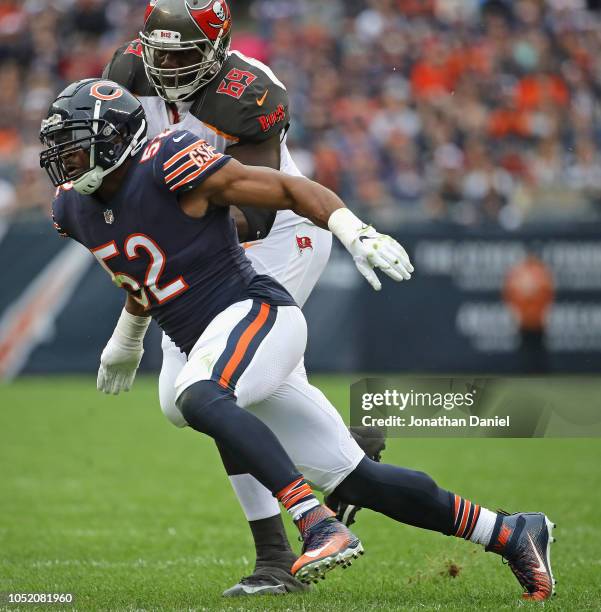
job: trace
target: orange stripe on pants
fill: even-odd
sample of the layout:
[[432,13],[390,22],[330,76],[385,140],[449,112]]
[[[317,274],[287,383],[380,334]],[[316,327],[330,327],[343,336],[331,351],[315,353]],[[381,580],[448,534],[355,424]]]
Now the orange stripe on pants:
[[257,316],[244,332],[240,338],[236,346],[233,354],[227,363],[219,379],[219,384],[224,388],[228,388],[231,377],[242,360],[248,348],[249,344],[266,322],[270,309],[268,304],[263,303]]

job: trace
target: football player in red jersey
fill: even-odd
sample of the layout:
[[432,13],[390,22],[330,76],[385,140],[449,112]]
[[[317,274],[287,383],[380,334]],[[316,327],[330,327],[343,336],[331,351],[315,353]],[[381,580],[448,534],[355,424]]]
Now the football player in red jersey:
[[[104,76],[128,88],[142,102],[148,122],[148,135],[152,138],[166,129],[185,129],[209,142],[215,149],[249,165],[270,167],[295,176],[301,175],[286,146],[286,134],[290,120],[288,95],[284,85],[267,65],[229,49],[232,30],[232,17],[226,0],[155,0],[148,6],[140,38],[120,47],[105,70]],[[290,211],[275,211],[245,207],[231,207],[240,238],[255,269],[278,279],[302,308],[328,262],[331,246],[331,234]],[[296,557],[287,539],[277,503],[269,492],[247,473],[246,467],[220,449],[228,475],[247,517],[256,548],[256,565],[253,574],[226,591],[226,595],[278,593],[300,590],[306,588],[290,576],[288,569]],[[142,355],[142,345],[124,347],[113,337],[102,355],[98,387],[105,392],[116,393],[131,386]],[[165,334],[162,343],[164,359],[158,384],[161,407],[168,420],[179,427],[186,425],[175,405],[174,381],[185,364],[185,356]],[[353,428],[352,434],[371,458],[378,460],[384,445],[383,436],[375,428]],[[351,524],[358,508],[330,497],[326,500],[346,523]],[[302,363],[298,375],[306,376]]]

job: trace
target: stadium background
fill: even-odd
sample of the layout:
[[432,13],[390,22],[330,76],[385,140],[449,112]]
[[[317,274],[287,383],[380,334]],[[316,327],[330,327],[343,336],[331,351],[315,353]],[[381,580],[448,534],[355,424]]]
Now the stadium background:
[[[412,283],[389,284],[377,295],[361,280],[345,252],[335,249],[329,268],[307,306],[310,335],[307,363],[311,372],[344,373],[315,379],[343,412],[348,404],[348,386],[358,372],[598,372],[601,353],[601,199],[600,128],[601,44],[599,3],[580,0],[328,0],[233,0],[234,47],[269,64],[289,88],[293,121],[288,140],[293,155],[305,173],[338,192],[354,210],[406,244],[418,269]],[[80,592],[84,608],[217,606],[219,589],[248,569],[249,540],[210,443],[168,428],[158,413],[154,373],[161,364],[157,329],[148,337],[142,375],[130,395],[116,399],[96,395],[93,380],[100,354],[122,305],[122,297],[85,252],[56,237],[48,217],[52,191],[37,162],[39,122],[53,96],[69,81],[99,74],[118,44],[136,36],[146,2],[139,0],[0,0],[0,380],[0,518],[0,590],[66,588]],[[486,503],[527,509],[550,508],[567,535],[560,577],[568,577],[558,609],[598,609],[599,529],[596,520],[599,450],[597,441],[392,441],[385,459],[431,471],[442,482]],[[370,568],[358,569],[351,589],[339,576],[317,591],[328,609],[367,609],[376,583],[382,607],[421,607],[425,598],[452,609],[512,607],[517,590],[502,569],[454,542],[404,529],[397,548],[377,517],[363,516],[360,535],[378,551]],[[232,521],[225,533],[216,527],[226,508]],[[301,606],[318,605],[311,595],[296,601]],[[454,565],[464,569],[459,580],[449,580]],[[536,468],[542,464],[557,488]],[[498,470],[512,476],[499,482]]]
[[[598,11],[587,11],[579,0],[492,2],[437,0],[381,0],[321,3],[261,0],[235,3],[234,47],[269,64],[289,87],[293,120],[289,135],[290,148],[303,172],[338,192],[360,214],[407,245],[418,270],[412,284],[386,284],[383,293],[375,295],[356,273],[349,258],[338,250],[306,310],[311,332],[307,363],[315,371],[474,371],[495,372],[596,371],[601,353],[601,247],[597,240],[601,226],[601,167],[599,163],[601,59]],[[9,263],[0,273],[0,378],[11,378],[19,373],[93,372],[123,299],[86,255],[54,238],[48,216],[52,192],[37,162],[39,122],[50,101],[66,82],[100,73],[117,45],[136,36],[145,2],[78,0],[4,2],[0,7],[0,258]],[[161,359],[156,328],[149,338],[143,369],[156,371]],[[529,319],[529,331],[523,328],[511,304]]]

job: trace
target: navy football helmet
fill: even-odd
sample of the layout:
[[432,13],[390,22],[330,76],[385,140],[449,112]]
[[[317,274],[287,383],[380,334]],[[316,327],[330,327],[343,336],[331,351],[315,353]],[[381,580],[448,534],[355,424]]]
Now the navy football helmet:
[[[129,158],[137,154],[147,141],[147,123],[142,105],[132,94],[114,82],[100,79],[86,79],[72,84],[62,91],[51,105],[46,119],[42,121],[40,139],[46,148],[40,155],[40,164],[45,170],[56,187],[73,181],[73,187],[80,193],[87,195],[95,192],[101,186],[103,178],[118,168]],[[82,168],[80,163],[74,163],[74,156],[83,150],[89,155],[89,165]]]

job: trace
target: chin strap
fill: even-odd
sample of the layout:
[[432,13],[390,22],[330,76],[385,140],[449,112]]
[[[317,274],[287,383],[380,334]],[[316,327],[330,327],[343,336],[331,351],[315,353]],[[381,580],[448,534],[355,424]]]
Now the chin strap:
[[[123,164],[127,158],[135,156],[147,142],[147,136],[142,136],[146,129],[146,120],[143,119],[140,127],[134,136],[130,144],[125,150],[114,166],[106,170],[99,166],[95,165],[95,145],[91,145],[90,160],[90,164],[94,166],[91,170],[83,175],[73,183],[73,188],[79,193],[83,195],[90,195],[100,188],[104,178]],[[98,119],[100,107],[98,101],[95,108],[94,119]]]
[[73,188],[79,193],[83,195],[90,195],[96,191],[101,186],[103,178],[103,172],[100,167],[96,167],[91,170],[73,182]]

